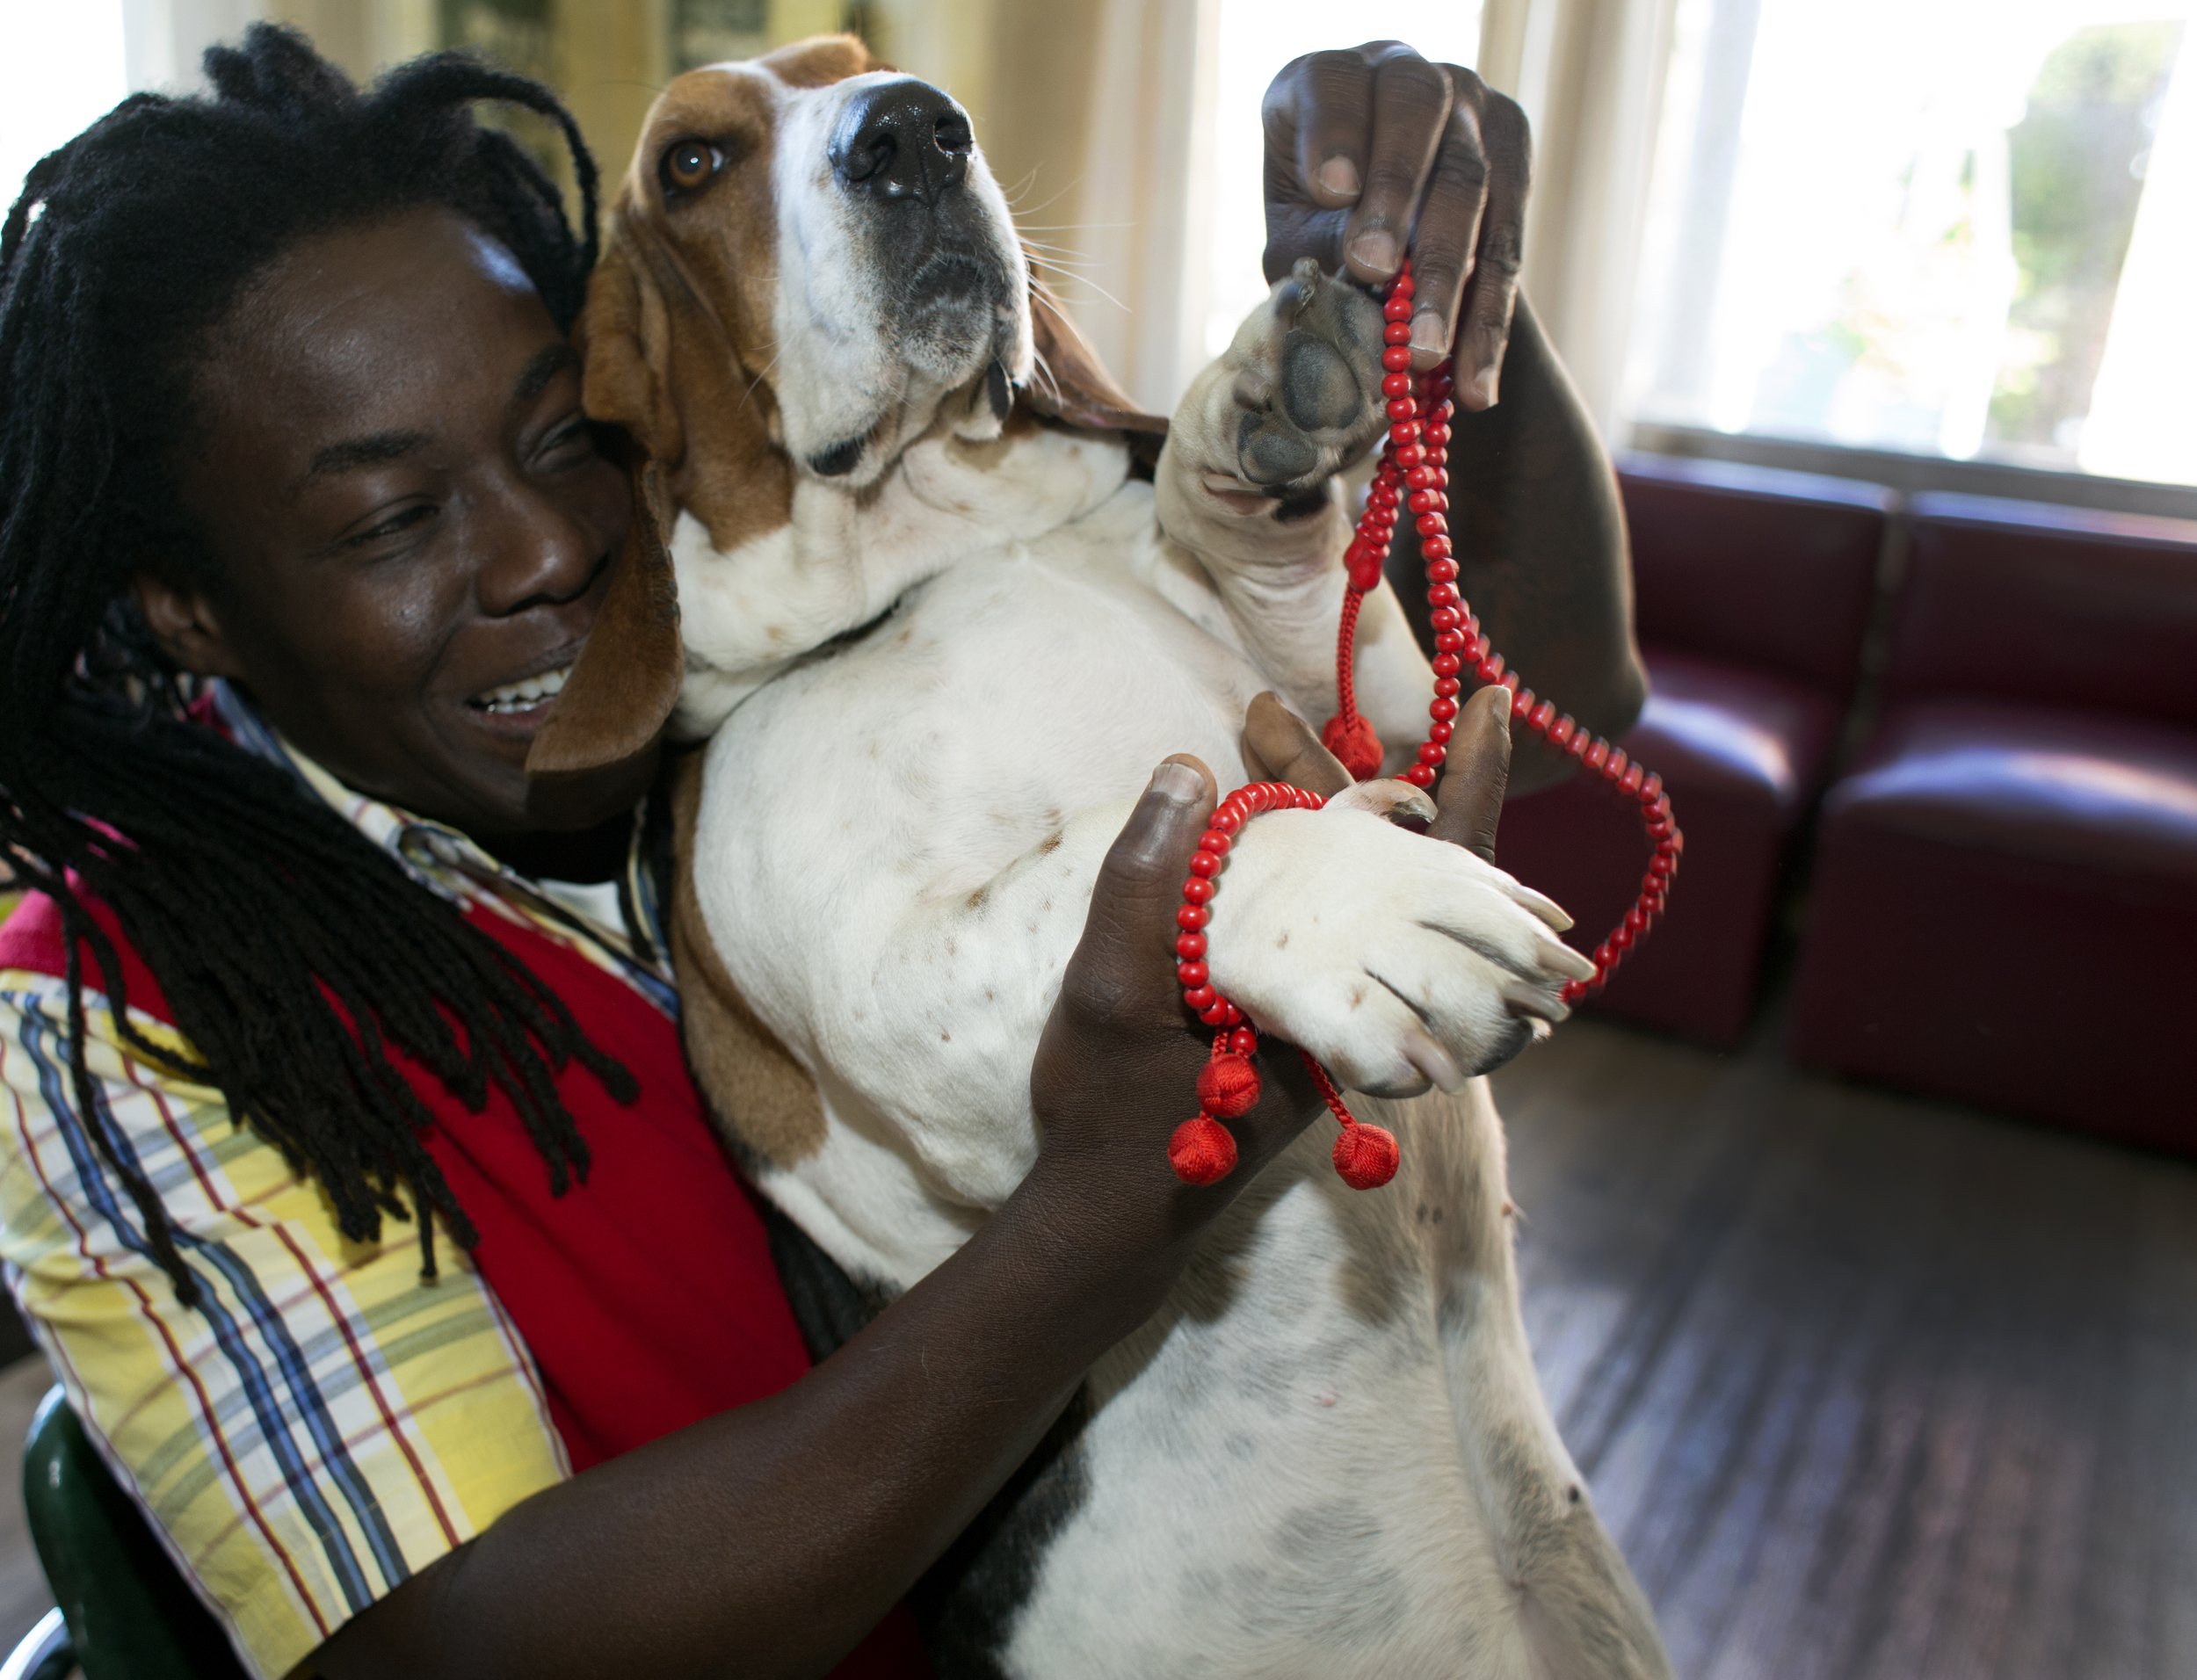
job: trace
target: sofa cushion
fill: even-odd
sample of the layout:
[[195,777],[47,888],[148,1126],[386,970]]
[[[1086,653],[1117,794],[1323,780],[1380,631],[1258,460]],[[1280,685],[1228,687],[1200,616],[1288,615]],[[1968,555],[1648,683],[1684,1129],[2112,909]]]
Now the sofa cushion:
[[1839,708],[1831,696],[1809,684],[1659,645],[1642,649],[1651,690],[1641,718],[1621,743],[1673,787],[1706,787],[1761,800],[1788,823],[1818,790],[1839,725]]
[[1871,605],[1886,520],[1884,490],[1845,481],[1728,464],[1635,455],[1621,463],[1620,478],[1633,557],[1638,631],[1643,641],[1812,682],[1842,704],[1851,694]]
[[2142,890],[2128,878],[1860,821],[1851,807],[1824,821],[1787,1040],[1795,1060],[1860,1077],[2161,1147],[2197,1150],[2197,1108],[2188,1088],[2190,1001],[2179,956],[2197,942],[2197,900]]
[[2197,733],[2138,718],[2006,701],[1922,699],[1890,707],[1826,802],[1827,817],[2093,873],[2135,879],[2197,901]]
[[1972,496],[1927,494],[1912,503],[1911,548],[1884,680],[1888,697],[1965,694],[2025,701],[2056,690],[2072,706],[2140,714],[2197,726],[2197,523],[2114,515]]
[[2197,1149],[2197,1112],[2186,1083],[2187,986],[2177,984],[2179,953],[2197,941],[2197,732],[2121,714],[2012,701],[1928,699],[1892,706],[1827,799],[1788,1043],[1795,1058],[1862,1076],[2164,1147]]

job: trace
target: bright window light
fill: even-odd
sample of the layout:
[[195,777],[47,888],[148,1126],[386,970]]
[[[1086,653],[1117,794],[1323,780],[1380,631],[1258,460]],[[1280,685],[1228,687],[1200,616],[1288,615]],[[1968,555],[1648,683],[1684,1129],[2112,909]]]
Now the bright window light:
[[121,0],[0,0],[0,191],[9,206],[19,196],[23,177],[38,162],[120,102],[127,91]]
[[1259,185],[1264,146],[1259,112],[1265,88],[1280,69],[1302,54],[1383,38],[1404,40],[1432,59],[1470,67],[1477,56],[1481,7],[1477,0],[1387,0],[1363,11],[1337,9],[1329,0],[1221,0],[1215,112],[1217,124],[1214,168],[1216,186],[1210,257],[1210,308],[1205,340],[1209,355],[1224,351],[1242,320],[1267,293],[1260,261],[1265,243],[1264,205]]
[[2188,0],[1682,0],[1628,384],[1631,410],[1642,420],[2044,467],[2197,481],[2197,422],[2184,396],[2197,360],[2188,308],[2197,213],[2197,54],[2186,50]]

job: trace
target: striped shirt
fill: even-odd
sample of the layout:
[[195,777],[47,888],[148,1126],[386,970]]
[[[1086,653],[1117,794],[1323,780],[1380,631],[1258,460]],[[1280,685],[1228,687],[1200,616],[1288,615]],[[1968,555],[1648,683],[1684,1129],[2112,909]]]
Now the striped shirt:
[[[69,1067],[66,983],[42,974],[0,968],[0,1249],[18,1306],[109,1466],[154,1517],[172,1557],[224,1626],[248,1669],[270,1680],[290,1674],[346,1619],[569,1470],[537,1372],[507,1312],[446,1236],[439,1280],[423,1281],[414,1227],[392,1221],[377,1244],[347,1242],[321,1189],[232,1118],[219,1092],[147,1067],[127,1049],[103,999],[86,987],[89,1068],[122,1156],[154,1186],[202,1286],[203,1307],[183,1308],[148,1250],[129,1195],[95,1149],[80,1116]],[[354,793],[277,737],[231,693],[216,685],[221,721],[239,743],[286,766],[431,890],[528,924],[619,977],[668,1014],[675,1003],[649,879],[635,856],[621,881],[603,889],[526,880],[453,830]],[[153,1042],[183,1048],[172,1029],[134,1009],[132,1025]]]

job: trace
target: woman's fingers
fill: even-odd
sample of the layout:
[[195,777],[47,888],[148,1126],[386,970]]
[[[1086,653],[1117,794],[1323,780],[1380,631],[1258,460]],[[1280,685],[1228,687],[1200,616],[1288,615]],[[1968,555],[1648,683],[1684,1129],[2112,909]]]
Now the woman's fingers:
[[1479,689],[1466,702],[1457,717],[1437,796],[1439,814],[1428,830],[1432,836],[1461,845],[1491,865],[1496,862],[1496,836],[1507,783],[1511,753],[1509,691],[1497,685]]
[[[1461,407],[1484,410],[1497,400],[1499,374],[1510,333],[1522,257],[1525,208],[1530,185],[1531,137],[1524,114],[1515,102],[1488,88],[1468,71],[1457,73],[1471,81],[1460,91],[1460,107],[1473,112],[1484,169],[1485,199],[1472,240],[1471,286],[1461,330],[1455,336],[1455,382]],[[1413,344],[1416,363],[1420,358],[1419,322],[1415,318]]]
[[1063,975],[1061,1005],[1080,1024],[1108,1023],[1118,1029],[1140,1022],[1173,1021],[1180,1013],[1179,991],[1168,955],[1189,859],[1218,800],[1213,774],[1200,760],[1180,754],[1162,763],[1101,864],[1083,936]]
[[1285,68],[1270,89],[1264,109],[1272,146],[1280,122],[1294,169],[1289,190],[1323,209],[1350,211],[1362,192],[1367,162],[1368,115],[1373,101],[1374,68],[1356,51],[1340,50],[1309,54]]
[[1381,286],[1394,277],[1408,250],[1425,189],[1442,147],[1452,104],[1452,86],[1447,71],[1398,42],[1377,42],[1359,47],[1359,54],[1373,66],[1369,134],[1363,189],[1352,211],[1344,240],[1348,274],[1363,284]]
[[[1461,96],[1453,105],[1421,199],[1412,250],[1414,298],[1410,344],[1414,366],[1423,372],[1434,366],[1451,351],[1461,299],[1476,269],[1484,213],[1490,201],[1490,170],[1481,141],[1478,111]],[[1458,70],[1455,76],[1470,79],[1471,72]],[[1460,385],[1467,379],[1461,367]]]
[[1272,82],[1261,105],[1265,151],[1263,177],[1267,240],[1261,264],[1270,285],[1289,272],[1300,258],[1312,256],[1330,273],[1340,269],[1342,235],[1362,189],[1374,71],[1355,53],[1338,51],[1310,54],[1292,62]]
[[1379,40],[1352,50],[1308,54],[1284,69],[1269,89],[1262,112],[1265,133],[1266,277],[1275,281],[1305,255],[1375,286],[1392,278],[1408,246],[1413,259],[1416,303],[1411,342],[1415,366],[1429,368],[1455,346],[1459,401],[1467,409],[1485,409],[1495,401],[1515,301],[1530,166],[1530,136],[1519,107],[1466,69],[1429,62],[1403,43]]
[[1289,710],[1271,690],[1255,697],[1247,711],[1244,728],[1245,743],[1268,777],[1327,798],[1352,785],[1352,778],[1338,758],[1327,749],[1308,723]]
[[[1465,847],[1490,864],[1495,863],[1496,836],[1507,784],[1511,750],[1509,692],[1497,686],[1480,689],[1466,701],[1456,719],[1437,797],[1439,812],[1428,830],[1434,837]],[[1293,713],[1270,691],[1255,698],[1246,713],[1245,743],[1267,776],[1329,798],[1353,784],[1348,771],[1322,743],[1309,724]]]

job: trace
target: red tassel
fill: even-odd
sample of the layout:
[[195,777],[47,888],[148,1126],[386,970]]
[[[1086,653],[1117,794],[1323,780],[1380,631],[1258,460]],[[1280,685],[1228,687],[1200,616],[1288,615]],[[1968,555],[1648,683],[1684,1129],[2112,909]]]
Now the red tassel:
[[1396,1139],[1385,1128],[1358,1122],[1344,1126],[1332,1149],[1332,1162],[1340,1177],[1353,1189],[1367,1190],[1387,1184],[1397,1170],[1400,1155]]
[[1237,1162],[1237,1146],[1229,1131],[1208,1115],[1201,1113],[1179,1125],[1171,1138],[1168,1152],[1171,1163],[1178,1177],[1193,1185],[1204,1186],[1215,1184],[1232,1171]]
[[1384,755],[1381,742],[1369,722],[1360,713],[1346,719],[1340,715],[1330,718],[1322,732],[1322,742],[1339,760],[1355,780],[1366,780],[1378,772]]
[[1217,1119],[1227,1120],[1242,1116],[1258,1102],[1262,1088],[1257,1071],[1244,1056],[1230,1054],[1209,1061],[1198,1077],[1197,1088],[1202,1111]]

